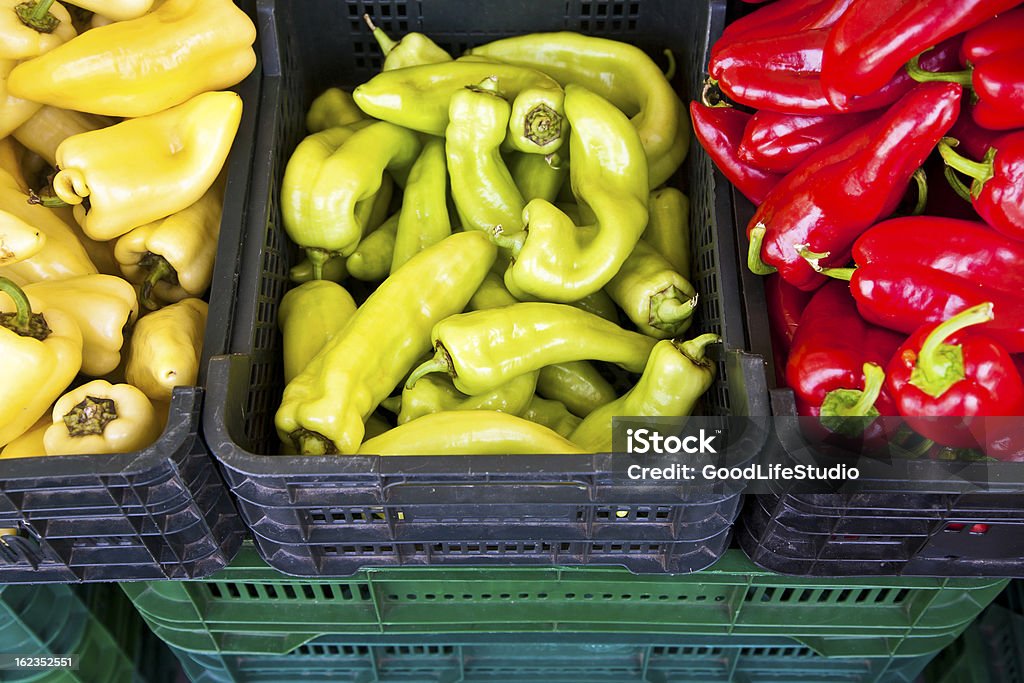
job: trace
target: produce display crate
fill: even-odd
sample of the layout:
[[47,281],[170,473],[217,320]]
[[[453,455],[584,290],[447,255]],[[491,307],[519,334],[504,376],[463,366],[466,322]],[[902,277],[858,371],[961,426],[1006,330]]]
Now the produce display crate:
[[[265,73],[248,220],[242,240],[222,240],[215,277],[218,287],[234,290],[230,340],[210,363],[203,435],[220,465],[262,555],[278,570],[300,576],[346,576],[365,566],[463,564],[619,564],[639,573],[683,573],[707,567],[724,552],[740,500],[740,485],[704,490],[614,482],[610,456],[414,457],[282,456],[272,420],[283,390],[281,351],[275,315],[298,251],[287,239],[279,217],[279,186],[288,157],[303,135],[304,113],[314,96],[330,85],[354,86],[380,71],[379,50],[361,18],[365,12],[393,36],[420,30],[457,55],[472,45],[523,32],[566,29],[633,42],[656,53],[667,45],[679,54],[678,88],[684,98],[698,90],[710,40],[722,30],[725,3],[678,3],[667,0],[550,3],[543,0],[491,3],[320,0],[298,3],[259,2]],[[690,197],[696,286],[702,302],[694,330],[719,332],[725,347],[717,350],[718,378],[705,399],[703,412],[712,416],[767,415],[762,360],[743,353],[745,338],[735,282],[737,266],[732,231],[718,231],[715,186],[725,182],[694,143],[680,182]],[[763,445],[766,433],[743,443],[740,457],[753,458]],[[226,296],[218,316],[229,316]]]
[[[27,582],[80,582],[193,577],[207,576],[228,563],[239,547],[245,528],[199,434],[206,363],[201,364],[198,385],[174,388],[166,428],[156,442],[141,451],[120,454],[31,457],[4,460],[0,489],[0,529],[17,529],[17,535],[4,536],[0,545],[0,583]],[[229,155],[221,236],[237,236],[230,226],[244,220],[261,82],[259,65],[254,73],[233,89],[243,98],[244,115]],[[222,345],[223,321],[210,316],[204,351]],[[255,19],[255,0],[239,0],[239,4]],[[214,286],[210,304],[215,304],[220,292]]]
[[934,654],[954,640],[1006,585],[1003,580],[896,578],[834,580],[782,577],[755,567],[739,550],[730,550],[711,568],[696,575],[636,576],[621,568],[464,567],[367,569],[348,579],[311,579],[285,576],[269,568],[248,544],[229,567],[207,580],[129,583],[121,585],[155,634],[175,649],[197,653],[283,655],[324,636],[408,635],[514,633],[585,633],[595,638],[628,634],[697,635],[722,639],[727,636],[788,637],[827,657],[907,657]]
[[747,636],[707,637],[624,636],[600,637],[565,634],[499,634],[473,638],[459,634],[380,638],[327,636],[316,639],[284,655],[238,655],[177,653],[192,683],[264,683],[300,680],[336,683],[383,683],[412,680],[475,683],[518,683],[535,680],[547,683],[588,681],[622,683],[912,683],[933,656],[893,658],[824,658],[809,648],[784,638]]

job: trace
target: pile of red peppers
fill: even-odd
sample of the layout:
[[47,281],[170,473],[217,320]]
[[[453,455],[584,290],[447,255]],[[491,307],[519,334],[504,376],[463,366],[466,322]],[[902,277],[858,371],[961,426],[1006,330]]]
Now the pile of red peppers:
[[881,415],[917,433],[939,458],[959,450],[1000,460],[1024,461],[1024,200],[1024,6],[1020,0],[781,0],[762,4],[747,0],[746,13],[728,26],[712,48],[704,100],[689,105],[695,136],[727,179],[757,207],[747,229],[750,270],[764,276],[778,380],[794,390],[799,414],[812,417],[816,432],[881,446],[898,437]]

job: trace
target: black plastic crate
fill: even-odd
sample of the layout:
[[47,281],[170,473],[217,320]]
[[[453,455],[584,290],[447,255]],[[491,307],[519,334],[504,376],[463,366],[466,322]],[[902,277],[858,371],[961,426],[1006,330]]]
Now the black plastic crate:
[[[5,536],[0,547],[0,583],[110,581],[205,577],[225,566],[238,551],[245,529],[199,433],[204,393],[202,373],[197,386],[174,388],[167,426],[155,444],[137,452],[120,454],[30,457],[4,460],[0,489],[0,528],[17,528],[18,536]],[[243,99],[243,117],[229,156],[221,240],[237,239],[245,211],[261,81],[259,67],[234,89]],[[204,354],[224,343],[217,337],[224,332],[223,321],[211,316],[206,334]],[[238,1],[255,21],[255,0]],[[212,288],[211,311],[218,304],[219,290]]]
[[[643,0],[484,3],[324,0],[296,3],[259,2],[265,73],[246,237],[237,251],[227,253],[236,242],[223,240],[214,279],[220,289],[237,289],[235,310],[229,312],[225,298],[216,316],[231,320],[229,339],[210,364],[203,436],[220,464],[263,557],[276,568],[299,576],[345,576],[364,566],[412,564],[620,564],[638,572],[690,572],[710,565],[724,550],[740,499],[740,486],[699,491],[614,482],[610,456],[415,457],[281,456],[273,420],[283,387],[276,307],[288,286],[288,270],[299,254],[279,224],[278,189],[287,159],[303,135],[304,112],[314,96],[331,85],[354,86],[380,71],[380,52],[361,19],[366,12],[392,36],[420,30],[457,55],[472,45],[531,31],[572,30],[629,41],[657,54],[671,46],[681,59],[676,86],[685,100],[702,86],[710,37],[723,29],[724,2],[696,3]],[[690,197],[696,286],[702,299],[696,329],[720,333],[726,342],[717,359],[720,375],[704,401],[709,415],[767,415],[763,360],[745,354],[744,322],[739,307],[736,250],[732,230],[719,231],[716,216],[729,205],[714,188],[724,181],[695,143],[683,172],[690,181],[682,186]],[[748,442],[743,454],[752,459],[764,444],[757,439]]]

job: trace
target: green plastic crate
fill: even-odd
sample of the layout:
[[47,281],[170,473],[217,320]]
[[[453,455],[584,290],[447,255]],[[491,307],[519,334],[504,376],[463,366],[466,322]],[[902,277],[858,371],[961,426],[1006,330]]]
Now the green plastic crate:
[[168,644],[186,651],[231,654],[285,654],[321,636],[412,633],[521,632],[698,634],[793,637],[824,656],[913,656],[935,653],[950,643],[1006,585],[1006,580],[910,578],[835,579],[783,577],[755,567],[740,551],[730,551],[710,569],[691,576],[636,576],[621,568],[372,568],[346,579],[314,580],[285,576],[268,567],[248,545],[230,567],[207,579],[181,582],[140,582],[121,585],[157,635]]
[[573,634],[506,634],[470,639],[464,635],[391,637],[384,643],[368,638],[331,636],[319,638],[285,655],[235,655],[179,653],[185,672],[194,683],[289,683],[296,680],[329,683],[381,683],[418,681],[474,683],[520,683],[524,681],[614,683],[912,683],[933,655],[908,658],[824,658],[807,647],[786,639],[753,636],[693,637],[616,636],[612,639]]

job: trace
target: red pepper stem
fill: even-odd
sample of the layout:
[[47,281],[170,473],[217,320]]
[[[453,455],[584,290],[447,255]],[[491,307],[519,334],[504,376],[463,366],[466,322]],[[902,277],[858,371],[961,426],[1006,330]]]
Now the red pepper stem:
[[852,437],[861,435],[871,420],[852,420],[848,418],[877,418],[879,414],[875,404],[885,383],[885,373],[881,367],[873,363],[864,363],[862,367],[864,378],[864,386],[863,390],[849,389],[836,389],[825,394],[820,411],[820,419],[823,425],[831,431]]
[[944,174],[948,183],[955,193],[963,199],[968,202],[972,201],[970,190],[959,178],[956,174],[956,172],[952,167],[946,166],[944,170]]
[[849,410],[849,415],[864,416],[873,408],[876,401],[880,394],[885,382],[885,374],[880,366],[870,363],[864,363],[863,370],[865,377],[865,384],[861,397]]
[[905,66],[905,69],[910,77],[916,81],[921,82],[950,82],[957,83],[965,87],[971,87],[973,69],[968,69],[963,71],[951,72],[930,72],[920,67],[919,63],[920,55],[911,58]]
[[768,275],[778,271],[777,269],[764,263],[760,255],[761,249],[766,231],[766,226],[759,222],[751,231],[749,238],[750,242],[748,250],[747,263],[749,270],[756,275]]
[[985,161],[980,162],[969,159],[955,152],[953,148],[959,144],[958,139],[946,137],[938,143],[938,150],[946,165],[950,167],[983,183],[993,176],[993,167],[991,158],[995,152],[994,148],[990,148],[986,154]]
[[398,45],[398,41],[394,41],[381,29],[375,25],[369,14],[364,14],[363,19],[371,31],[373,36],[385,57]]
[[990,301],[968,308],[938,325],[926,337],[917,356],[910,380],[911,384],[935,399],[940,397],[954,385],[965,378],[965,374],[962,350],[962,346],[946,344],[946,340],[955,334],[969,327],[991,321],[994,317],[994,306]]
[[834,279],[847,281],[851,280],[856,268],[822,268],[817,272]]
[[29,299],[22,289],[13,281],[5,277],[0,276],[0,292],[8,295],[14,302],[16,309],[16,313],[12,321],[15,331],[28,331],[33,313]]
[[918,168],[912,175],[917,187],[917,201],[910,215],[917,216],[922,215],[926,208],[928,197],[927,175],[923,168]]

